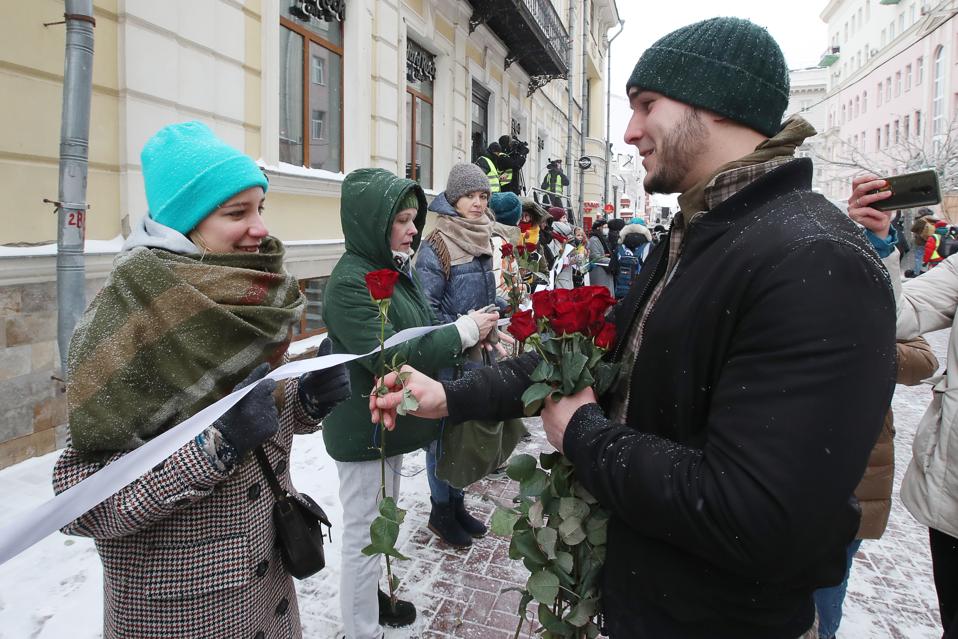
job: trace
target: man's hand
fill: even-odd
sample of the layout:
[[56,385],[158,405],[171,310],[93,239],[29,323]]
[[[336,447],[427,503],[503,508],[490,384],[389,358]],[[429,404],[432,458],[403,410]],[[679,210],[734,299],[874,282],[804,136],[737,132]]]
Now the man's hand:
[[892,195],[891,191],[884,191],[872,194],[870,192],[883,187],[888,183],[884,180],[869,173],[855,178],[852,183],[853,191],[848,200],[848,211],[849,217],[883,240],[888,237],[892,213],[871,208],[871,204],[886,199]]
[[563,453],[563,440],[567,426],[573,415],[581,406],[597,402],[597,398],[592,388],[588,387],[577,393],[563,398],[558,403],[547,397],[541,415],[544,429],[548,440],[559,452]]
[[[405,391],[409,392],[419,403],[417,410],[408,413],[418,417],[434,419],[448,416],[445,391],[441,384],[410,366],[405,365],[400,369],[402,373],[410,373],[405,383]],[[381,381],[389,389],[389,393],[381,397],[371,392],[369,404],[372,424],[382,422],[388,430],[393,430],[396,424],[397,414],[396,409],[402,402],[404,390],[397,373],[389,373]],[[379,380],[376,380],[375,386],[379,386]]]

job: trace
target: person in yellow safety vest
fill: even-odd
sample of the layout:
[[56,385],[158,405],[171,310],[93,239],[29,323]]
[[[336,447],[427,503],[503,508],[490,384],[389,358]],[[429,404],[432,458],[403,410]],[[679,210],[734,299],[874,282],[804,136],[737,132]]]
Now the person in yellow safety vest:
[[940,242],[942,237],[947,233],[948,227],[947,223],[943,221],[936,221],[934,224],[934,231],[928,235],[924,249],[924,263],[927,268],[935,267],[943,258],[939,251]]
[[546,196],[552,206],[557,207],[564,208],[565,204],[562,197],[558,197],[564,195],[564,186],[570,185],[569,178],[562,172],[561,167],[560,160],[551,160],[547,166],[548,172],[542,181],[541,188],[555,195]]
[[525,163],[528,150],[510,136],[504,135],[498,139],[499,150],[496,163],[500,173],[501,190],[512,192],[520,196],[523,189],[521,170]]
[[491,193],[496,193],[501,191],[500,173],[497,162],[497,157],[501,151],[501,147],[497,143],[493,142],[488,148],[486,153],[478,157],[475,163],[485,172],[490,184],[490,189]]

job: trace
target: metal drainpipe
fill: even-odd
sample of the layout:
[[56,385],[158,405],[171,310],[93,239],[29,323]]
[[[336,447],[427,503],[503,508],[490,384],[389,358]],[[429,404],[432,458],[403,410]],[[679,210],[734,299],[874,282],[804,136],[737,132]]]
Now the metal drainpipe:
[[95,22],[93,16],[92,0],[65,0],[66,36],[59,166],[57,268],[58,339],[62,376],[66,381],[68,348],[73,331],[85,309],[85,295],[84,246],[87,206],[86,201]]
[[[567,84],[567,96],[568,100],[567,117],[567,139],[565,161],[565,168],[567,172],[572,173],[572,144],[573,132],[572,117],[574,101],[573,100],[573,82],[574,80],[573,65],[575,0],[570,0],[569,4],[568,21],[568,44],[566,54],[568,71]],[[571,211],[571,187],[567,202]],[[569,217],[574,221],[576,218],[575,212],[571,212]]]
[[[581,71],[582,75],[581,94],[580,143],[579,152],[580,156],[585,156],[585,134],[589,109],[586,103],[588,99],[588,75],[587,71],[588,57],[589,17],[583,3],[582,19],[583,23],[582,34],[582,64]],[[584,178],[585,170],[580,169],[579,175],[578,204],[578,213],[584,217]]]
[[[610,130],[611,81],[611,59],[612,43],[622,32],[624,28],[624,20],[619,20],[619,30],[613,37],[608,40],[607,55],[607,68],[606,85],[607,89],[606,112],[606,131],[605,142],[606,146],[605,155],[604,200],[608,203],[610,166],[611,157]],[[617,218],[618,212],[618,208],[617,203],[613,203]]]

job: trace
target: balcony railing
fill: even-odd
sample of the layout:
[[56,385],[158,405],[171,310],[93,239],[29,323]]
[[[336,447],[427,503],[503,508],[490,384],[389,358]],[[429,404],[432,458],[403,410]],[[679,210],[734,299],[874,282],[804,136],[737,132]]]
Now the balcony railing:
[[564,52],[568,46],[568,33],[550,0],[468,0],[474,9],[470,24],[471,31],[481,24],[485,24],[509,49],[506,66],[517,63],[540,82],[547,78],[564,77],[568,71]]

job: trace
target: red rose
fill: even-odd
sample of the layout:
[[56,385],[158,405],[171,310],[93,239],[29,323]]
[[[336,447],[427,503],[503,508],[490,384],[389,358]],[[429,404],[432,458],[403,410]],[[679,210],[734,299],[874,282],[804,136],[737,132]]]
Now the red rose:
[[[605,286],[588,286],[578,288],[573,290],[573,300],[581,306],[582,312],[588,316],[587,324],[591,326],[603,322],[608,309],[615,304],[615,299]],[[593,329],[597,332],[599,328]]]
[[366,286],[374,300],[382,300],[391,298],[395,284],[399,276],[399,272],[393,269],[381,269],[376,271],[370,272],[365,275]]
[[558,335],[569,334],[577,332],[583,333],[587,326],[587,321],[588,317],[582,311],[580,305],[568,300],[564,301],[559,301],[555,303],[553,316],[550,318],[549,323],[554,332]]
[[554,291],[546,291],[535,292],[531,296],[535,317],[540,319],[549,318],[552,314],[554,307]]
[[527,253],[533,253],[537,250],[538,246],[534,243],[528,242],[524,245]]
[[514,314],[511,318],[507,330],[518,341],[523,342],[538,331],[534,318],[533,320],[533,310],[525,310]]
[[512,256],[514,251],[514,246],[510,243],[503,243],[501,247],[501,254],[503,258]]
[[522,234],[526,233],[532,228],[532,224],[528,222],[520,222],[518,226]]
[[517,253],[521,256],[525,255],[525,245],[519,244],[516,248]]
[[607,350],[611,348],[614,343],[616,335],[615,325],[607,321],[595,337],[594,342],[597,347]]

